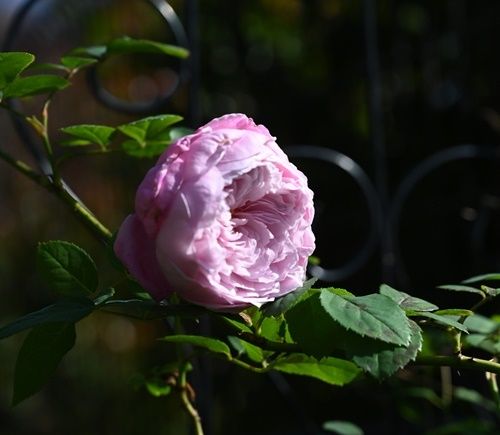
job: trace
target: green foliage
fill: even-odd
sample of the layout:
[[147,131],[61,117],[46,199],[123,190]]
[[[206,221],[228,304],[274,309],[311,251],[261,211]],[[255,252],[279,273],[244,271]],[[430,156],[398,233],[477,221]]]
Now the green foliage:
[[228,340],[237,353],[239,357],[243,355],[247,356],[250,361],[260,364],[264,359],[264,351],[257,346],[247,342],[246,341],[234,336],[228,336]]
[[183,59],[188,57],[189,51],[181,47],[171,45],[148,40],[135,39],[125,36],[115,39],[104,45],[85,47],[75,49],[70,52],[70,56],[88,56],[98,58],[98,59],[108,55],[143,53],[161,54]]
[[461,282],[465,284],[469,284],[487,281],[496,281],[500,280],[500,273],[487,273],[489,274],[484,274],[472,277]]
[[72,243],[64,241],[51,241],[38,244],[37,259],[37,268],[40,275],[45,282],[47,286],[60,295],[68,297],[87,297],[97,289],[98,281],[97,269],[92,259],[83,249]]
[[359,375],[361,371],[356,365],[351,362],[337,358],[329,357],[318,359],[302,354],[294,354],[277,360],[270,366],[274,369],[286,373],[312,377],[332,385],[342,386],[351,382]]
[[476,288],[470,286],[460,285],[440,285],[442,286],[438,286],[438,288],[447,290],[463,292],[475,293],[480,295],[483,296],[484,292]]
[[3,90],[5,86],[15,80],[19,75],[23,71],[31,64],[35,61],[35,56],[29,53],[21,52],[2,52],[0,55],[0,90]]
[[194,335],[174,335],[163,337],[161,340],[172,343],[176,343],[189,344],[195,346],[204,348],[214,353],[218,354],[222,354],[231,359],[231,355],[229,347],[223,341],[209,337],[206,337]]
[[290,333],[296,343],[306,352],[311,355],[320,356],[324,356],[329,354],[333,351],[337,339],[336,334],[337,330],[333,319],[324,308],[320,300],[320,294],[316,293],[308,297],[297,304],[285,314]]
[[363,435],[363,430],[356,425],[350,422],[337,420],[332,421],[328,421],[323,424],[323,430],[335,433],[339,435]]
[[62,145],[75,146],[85,146],[95,144],[100,146],[104,150],[110,144],[115,129],[112,127],[101,125],[82,124],[80,125],[75,125],[61,128],[62,131],[78,139],[75,140],[71,140],[63,142]]
[[91,313],[94,309],[94,305],[92,301],[88,299],[80,298],[81,299],[62,300],[35,312],[26,315],[0,328],[0,339],[5,338],[17,333],[43,324],[57,322],[77,322]]
[[386,284],[382,284],[380,287],[380,293],[390,298],[399,305],[402,309],[406,310],[421,311],[434,311],[439,308],[435,305],[422,299],[411,296],[408,294],[394,289]]
[[471,333],[465,338],[465,343],[469,346],[481,349],[493,355],[500,355],[500,324],[484,316],[475,314],[469,317],[465,320],[464,324]]
[[32,395],[41,389],[55,371],[61,360],[64,356],[74,345],[76,337],[74,323],[63,322],[61,323],[48,323],[38,326],[31,331],[26,338],[19,352],[16,363],[14,379],[14,390],[12,403],[15,405]]
[[71,70],[79,70],[97,63],[97,59],[90,58],[86,57],[70,56],[63,56],[61,59],[61,64],[65,67]]
[[265,304],[261,309],[262,313],[266,316],[277,316],[284,313],[292,308],[301,298],[308,290],[310,290],[317,280],[317,278],[312,278],[304,282],[302,286],[284,296],[279,298],[272,302]]
[[414,317],[423,317],[428,318],[434,321],[435,323],[456,329],[466,333],[468,333],[467,328],[461,323],[446,315],[441,315],[433,313],[427,312],[408,312],[408,315]]
[[378,294],[372,294],[360,297],[346,296],[341,296],[332,292],[326,291],[322,291],[320,297],[322,306],[329,315],[336,321],[346,328],[352,330],[358,334],[398,345],[408,346],[410,340],[411,332],[404,311],[390,298],[384,295]]
[[20,98],[57,91],[65,88],[70,85],[67,80],[58,76],[52,75],[34,75],[26,77],[20,77],[9,83],[3,90],[3,98]]
[[172,136],[171,126],[181,121],[183,118],[177,115],[159,115],[149,117],[120,126],[116,128],[124,135],[130,139],[123,142],[122,147],[126,153],[134,157],[153,157],[163,152],[167,145],[171,143],[174,138]]

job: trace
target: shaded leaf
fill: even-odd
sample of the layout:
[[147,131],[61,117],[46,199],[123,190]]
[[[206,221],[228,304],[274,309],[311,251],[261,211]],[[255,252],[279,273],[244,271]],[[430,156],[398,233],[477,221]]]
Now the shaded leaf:
[[437,288],[454,291],[465,292],[480,294],[482,297],[484,294],[484,292],[476,288],[470,286],[460,285],[442,285],[437,287]]
[[480,282],[487,281],[496,281],[500,280],[500,273],[486,273],[488,274],[484,274],[472,277],[462,281],[462,283],[467,284]]
[[331,357],[323,358],[319,360],[303,354],[294,354],[274,361],[271,365],[272,369],[291,374],[309,376],[330,384],[341,386],[351,382],[358,376],[361,371],[356,365],[348,361]]
[[75,125],[62,128],[60,129],[65,133],[80,139],[79,141],[66,142],[67,145],[86,145],[95,144],[101,146],[101,148],[105,148],[110,142],[115,129],[112,127],[101,125],[82,124],[80,125]]
[[149,158],[157,156],[163,153],[171,141],[169,140],[166,141],[162,140],[158,141],[150,140],[141,143],[134,140],[126,140],[121,145],[124,152],[129,155],[133,157],[142,158]]
[[169,395],[172,390],[172,386],[169,385],[165,383],[160,382],[153,380],[148,380],[146,381],[145,382],[145,386],[148,392],[154,397],[160,397]]
[[0,339],[5,338],[17,333],[45,323],[62,322],[77,322],[92,312],[94,308],[92,301],[85,299],[72,299],[70,300],[62,300],[52,305],[45,307],[40,310],[26,315],[0,328]]
[[246,332],[251,333],[252,331],[250,327],[243,323],[226,316],[221,316],[220,319],[227,324],[228,324],[234,329],[241,332]]
[[496,407],[495,403],[481,395],[478,391],[463,387],[457,386],[453,388],[453,394],[455,398],[464,401],[477,405],[481,406],[489,411],[495,411]]
[[31,331],[26,338],[21,348],[17,358],[14,377],[14,390],[12,403],[15,405],[40,390],[49,379],[56,369],[64,355],[74,346],[76,334],[74,323],[50,323],[38,326]]
[[325,310],[320,300],[320,294],[316,293],[298,303],[291,309],[285,313],[285,317],[288,323],[288,329],[294,341],[306,352],[312,355],[319,356],[330,355],[335,346],[336,340],[336,325],[332,318]]
[[425,317],[433,320],[438,323],[443,325],[452,327],[468,334],[467,328],[462,324],[448,317],[432,313],[424,312],[418,312],[410,313],[409,311],[408,316],[414,316]]
[[31,76],[18,78],[6,86],[4,90],[4,98],[20,98],[60,90],[65,88],[70,84],[67,80],[61,77],[53,75],[35,75]]
[[334,420],[336,421],[328,421],[323,424],[323,430],[341,435],[363,435],[363,430],[356,425],[350,422],[346,421]]
[[29,65],[33,63],[35,56],[29,53],[23,52],[0,52],[0,89],[2,89],[9,83],[15,80],[22,71],[26,69]]
[[71,70],[80,69],[97,63],[97,60],[92,58],[75,56],[62,56],[61,61],[62,65],[70,69]]
[[115,288],[110,287],[101,291],[95,296],[94,301],[94,305],[98,306],[109,300],[110,298],[114,296],[115,292]]
[[380,287],[380,293],[390,298],[398,304],[401,308],[405,310],[424,311],[434,311],[438,309],[438,306],[427,301],[410,295],[406,293],[396,290],[388,285],[383,283]]
[[95,264],[91,258],[83,249],[72,243],[64,241],[51,241],[38,244],[37,257],[37,267],[40,274],[47,286],[63,296],[86,297],[96,290],[98,283],[98,279],[97,270]]
[[114,40],[107,44],[107,54],[119,54],[142,53],[150,53],[163,54],[184,59],[188,57],[189,51],[184,48],[154,41],[139,39],[135,39],[125,36],[123,36]]
[[391,299],[384,295],[378,294],[374,294],[358,297],[347,296],[343,297],[328,291],[322,291],[320,297],[321,303],[326,312],[336,321],[344,327],[353,331],[363,336],[367,336],[375,339],[399,345],[409,345],[411,332],[404,311]]
[[204,348],[212,352],[225,355],[226,357],[231,358],[230,350],[226,343],[220,340],[209,337],[198,336],[194,335],[173,335],[164,337],[160,340],[172,343],[182,343]]
[[474,333],[475,334],[470,334],[465,337],[465,342],[470,346],[478,348],[490,353],[496,355],[500,353],[500,341],[490,336],[482,334]]
[[310,290],[315,283],[319,278],[312,278],[304,282],[302,286],[287,294],[279,298],[272,302],[264,304],[261,309],[262,313],[266,316],[277,316],[284,313],[293,307],[308,290]]
[[206,311],[200,307],[192,305],[161,305],[153,300],[141,299],[130,299],[126,300],[108,300],[98,307],[104,311],[122,315],[141,320],[150,320],[159,319],[171,316],[195,317],[202,314]]
[[500,328],[500,325],[494,321],[484,316],[478,314],[474,314],[474,315],[467,318],[464,322],[464,326],[466,326],[469,331],[473,332],[477,332],[485,334],[489,334],[495,331]]

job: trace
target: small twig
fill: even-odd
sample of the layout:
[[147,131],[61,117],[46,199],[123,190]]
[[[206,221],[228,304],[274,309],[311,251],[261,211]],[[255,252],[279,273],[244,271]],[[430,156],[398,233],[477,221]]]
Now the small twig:
[[420,356],[411,364],[421,366],[448,366],[457,369],[467,369],[498,374],[500,374],[500,363],[463,355],[456,355],[454,356]]
[[190,385],[187,382],[187,371],[189,366],[189,362],[185,362],[180,368],[179,375],[179,382],[180,394],[182,402],[186,411],[193,421],[195,427],[196,435],[203,435],[204,433],[201,418],[196,408],[193,403],[194,398],[189,395],[194,396],[194,392]]

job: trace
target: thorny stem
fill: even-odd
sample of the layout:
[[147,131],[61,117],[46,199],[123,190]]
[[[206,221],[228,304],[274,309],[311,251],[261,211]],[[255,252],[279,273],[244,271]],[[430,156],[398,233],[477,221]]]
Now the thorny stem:
[[500,374],[500,364],[496,362],[463,355],[445,356],[440,356],[420,356],[410,365],[425,366],[448,366],[457,369],[464,369]]

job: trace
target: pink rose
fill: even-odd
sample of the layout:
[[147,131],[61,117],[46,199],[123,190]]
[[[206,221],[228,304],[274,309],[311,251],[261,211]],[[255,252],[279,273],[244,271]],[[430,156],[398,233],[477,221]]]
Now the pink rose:
[[292,291],[303,284],[308,257],[315,248],[314,237],[311,228],[314,212],[312,191],[307,187],[307,179],[287,158],[267,129],[242,114],[230,114],[213,120],[193,133],[174,142],[148,173],[137,191],[134,214],[128,216],[120,228],[114,248],[117,255],[136,279],[155,299],[160,300],[175,292],[184,300],[216,310],[231,310],[252,305],[259,306]]

